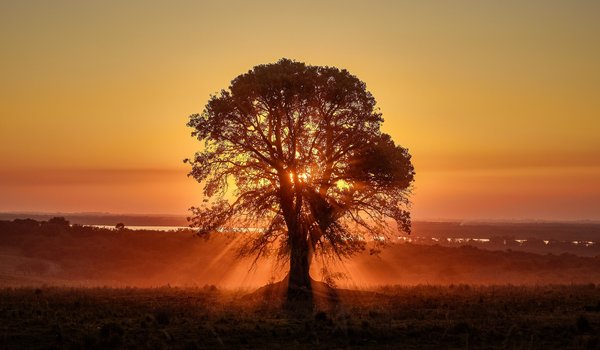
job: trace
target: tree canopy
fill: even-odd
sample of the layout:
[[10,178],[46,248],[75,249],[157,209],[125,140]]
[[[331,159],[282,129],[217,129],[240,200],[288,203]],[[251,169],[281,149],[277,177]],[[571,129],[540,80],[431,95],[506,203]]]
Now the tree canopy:
[[276,63],[260,65],[234,79],[229,88],[211,97],[202,113],[191,115],[188,124],[193,130],[192,135],[203,142],[203,148],[191,159],[185,159],[192,167],[189,174],[203,185],[204,197],[202,205],[192,208],[191,222],[201,236],[216,231],[239,230],[246,238],[240,250],[241,255],[263,256],[275,253],[281,258],[289,259],[292,266],[297,259],[309,261],[314,253],[343,258],[364,249],[368,241],[383,243],[399,231],[410,232],[409,198],[415,173],[408,150],[395,144],[391,137],[379,130],[383,119],[373,96],[366,89],[366,84],[345,70],[333,67],[313,66],[287,59],[282,59]]

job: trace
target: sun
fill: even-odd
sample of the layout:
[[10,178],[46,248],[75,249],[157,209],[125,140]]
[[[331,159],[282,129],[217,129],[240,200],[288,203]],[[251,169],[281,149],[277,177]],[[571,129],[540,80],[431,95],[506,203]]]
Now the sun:
[[[309,182],[311,178],[311,174],[310,170],[306,169],[307,170],[298,171],[297,174],[297,180],[302,183],[307,183]],[[295,174],[292,170],[289,174],[291,182],[292,180],[292,183],[295,179]]]

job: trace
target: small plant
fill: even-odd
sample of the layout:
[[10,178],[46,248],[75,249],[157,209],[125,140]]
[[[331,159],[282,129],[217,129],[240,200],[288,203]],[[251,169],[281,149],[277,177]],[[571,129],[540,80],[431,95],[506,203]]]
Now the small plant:
[[164,326],[168,325],[170,322],[170,316],[169,312],[165,309],[159,309],[154,312],[154,317],[156,321],[159,325]]
[[591,328],[590,323],[588,319],[585,315],[580,315],[577,320],[576,322],[576,326],[577,330],[581,333],[585,333],[591,331]]

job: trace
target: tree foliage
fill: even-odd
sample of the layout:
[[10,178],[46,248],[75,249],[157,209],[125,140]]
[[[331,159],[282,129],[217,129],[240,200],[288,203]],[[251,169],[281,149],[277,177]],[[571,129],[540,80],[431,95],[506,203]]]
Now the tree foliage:
[[409,198],[414,172],[407,149],[397,146],[390,136],[379,130],[383,119],[364,83],[348,72],[334,67],[312,66],[282,58],[278,63],[257,66],[233,80],[229,88],[211,97],[202,113],[191,115],[187,125],[194,129],[192,135],[203,142],[203,148],[191,159],[185,160],[193,166],[189,174],[203,185],[204,200],[201,206],[192,208],[191,225],[197,227],[199,235],[207,235],[215,231],[237,231],[247,239],[239,252],[243,255],[263,256],[275,252],[280,257],[288,257],[298,245],[306,244],[311,252],[319,252],[329,256],[346,257],[364,249],[367,241],[383,242],[399,231],[410,232]]

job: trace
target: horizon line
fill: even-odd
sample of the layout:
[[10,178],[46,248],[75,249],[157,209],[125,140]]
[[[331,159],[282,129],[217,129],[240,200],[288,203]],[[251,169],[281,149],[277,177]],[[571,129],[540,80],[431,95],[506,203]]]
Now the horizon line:
[[[430,217],[428,218],[414,218],[412,222],[429,222],[452,223],[466,224],[487,223],[570,223],[593,224],[600,224],[600,219],[554,219],[532,218],[475,218],[471,219],[459,218],[450,218]],[[164,213],[122,213],[95,211],[88,212],[38,211],[0,211],[0,215],[19,215],[24,216],[28,215],[51,216],[83,216],[87,215],[96,216],[127,216],[142,217],[187,218],[186,214]]]

